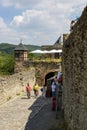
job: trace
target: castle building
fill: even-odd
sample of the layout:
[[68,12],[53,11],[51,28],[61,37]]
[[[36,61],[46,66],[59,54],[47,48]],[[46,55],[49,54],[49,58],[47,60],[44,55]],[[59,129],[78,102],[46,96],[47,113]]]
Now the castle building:
[[60,49],[61,51],[63,47],[63,42],[68,38],[69,34],[63,34],[63,35],[58,37],[57,41],[52,45],[46,45],[42,46],[42,50],[49,50],[47,51],[54,50],[59,50],[59,52],[53,52],[55,53],[52,52],[51,54],[47,54],[48,56],[49,57],[58,59],[59,58],[62,56],[62,50],[60,53]]

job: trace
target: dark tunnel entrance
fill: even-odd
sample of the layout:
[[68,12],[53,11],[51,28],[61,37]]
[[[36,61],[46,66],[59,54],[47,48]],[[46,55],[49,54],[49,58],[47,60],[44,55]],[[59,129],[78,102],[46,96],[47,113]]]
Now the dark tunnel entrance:
[[55,72],[52,72],[48,73],[45,77],[45,82],[44,86],[48,87],[47,88],[46,95],[46,97],[51,97],[52,95],[51,89],[51,85],[53,80],[56,75],[56,73]]
[[45,77],[45,86],[47,86],[47,80],[55,76],[55,73],[53,72],[48,73]]

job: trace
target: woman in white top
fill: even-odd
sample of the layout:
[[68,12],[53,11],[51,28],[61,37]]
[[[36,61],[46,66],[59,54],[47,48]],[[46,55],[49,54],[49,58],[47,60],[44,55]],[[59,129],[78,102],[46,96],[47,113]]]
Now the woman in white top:
[[56,85],[54,81],[53,80],[51,87],[52,93],[52,97],[56,96]]

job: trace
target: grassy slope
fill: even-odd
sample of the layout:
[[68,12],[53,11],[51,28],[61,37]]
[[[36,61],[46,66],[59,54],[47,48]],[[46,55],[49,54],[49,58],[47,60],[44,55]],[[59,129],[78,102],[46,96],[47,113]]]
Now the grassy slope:
[[[15,45],[7,43],[0,43],[0,52],[4,52],[9,53],[7,54],[13,53],[13,52],[17,45]],[[41,47],[36,45],[25,45],[28,50],[31,51],[38,49],[42,48]]]

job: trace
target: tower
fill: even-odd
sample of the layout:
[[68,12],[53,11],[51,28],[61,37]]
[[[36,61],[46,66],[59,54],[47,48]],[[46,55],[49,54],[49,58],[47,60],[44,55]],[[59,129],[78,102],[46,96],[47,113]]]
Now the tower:
[[28,50],[22,43],[21,41],[20,43],[14,50],[14,55],[15,63],[15,67],[14,72],[16,72],[16,73],[21,71],[22,69],[23,71],[23,62],[28,60]]
[[15,61],[22,62],[27,60],[28,58],[28,50],[21,42],[14,50],[14,55]]

